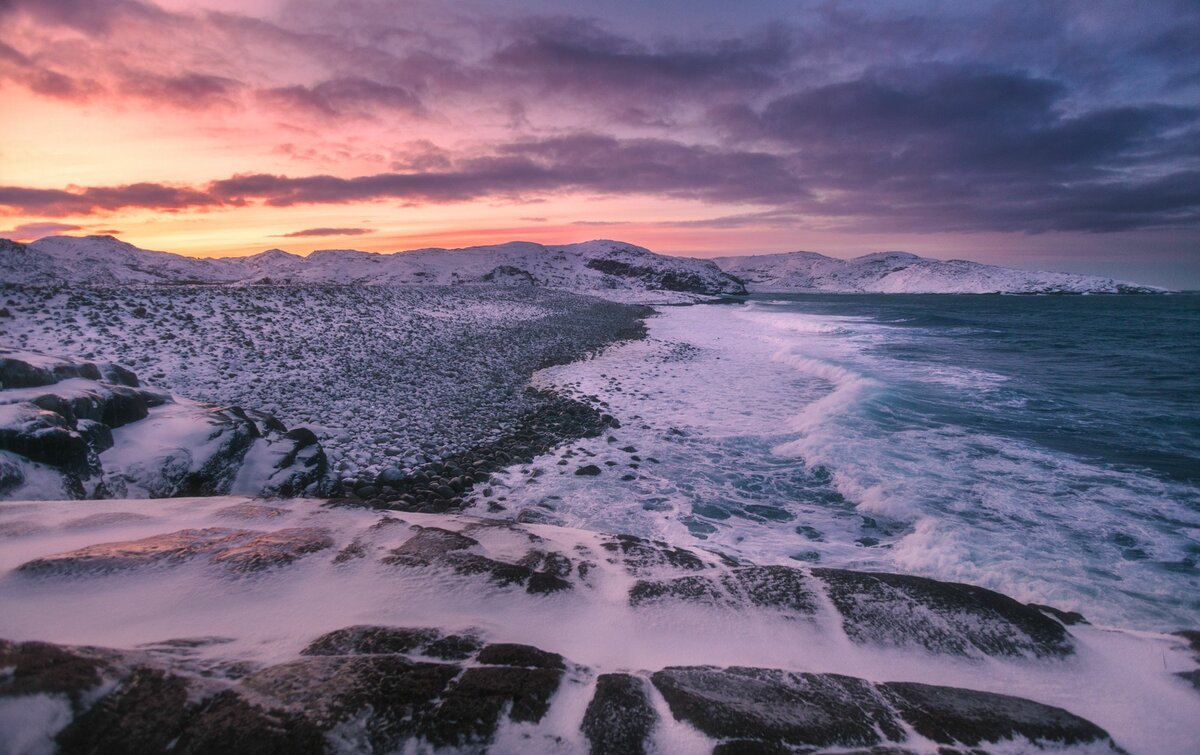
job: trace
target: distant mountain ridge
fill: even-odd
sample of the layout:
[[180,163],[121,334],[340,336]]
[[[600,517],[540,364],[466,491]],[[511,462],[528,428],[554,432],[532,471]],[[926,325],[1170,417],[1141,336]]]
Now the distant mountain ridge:
[[198,258],[142,249],[109,236],[49,236],[26,245],[0,240],[0,281],[30,285],[103,285],[204,283],[217,284],[303,283],[377,285],[426,283],[441,284],[525,283],[597,295],[614,300],[647,303],[683,303],[746,293],[742,283],[708,261],[659,255],[641,247],[616,241],[601,240],[558,246],[521,242],[457,249],[425,249],[384,254],[350,250],[319,250],[305,257],[274,249],[246,257]]
[[874,253],[847,260],[832,258],[818,253],[801,251],[789,253],[715,258],[714,263],[743,281],[750,292],[895,293],[1002,293],[1025,294],[1080,293],[1158,293],[1163,290],[1096,276],[1051,272],[1041,272],[996,266],[963,260],[942,261],[903,252]]
[[34,285],[224,284],[291,283],[380,285],[391,284],[530,284],[591,294],[614,300],[652,304],[685,303],[756,292],[879,293],[1003,293],[1026,294],[1079,293],[1157,293],[1159,289],[1097,276],[1015,269],[962,260],[936,260],[902,252],[882,252],[844,260],[812,252],[723,257],[707,260],[662,255],[621,241],[599,240],[561,246],[519,242],[455,249],[432,248],[383,254],[345,249],[318,250],[305,257],[274,249],[246,257],[198,258],[141,249],[111,236],[50,236],[26,245],[0,239],[0,282]]

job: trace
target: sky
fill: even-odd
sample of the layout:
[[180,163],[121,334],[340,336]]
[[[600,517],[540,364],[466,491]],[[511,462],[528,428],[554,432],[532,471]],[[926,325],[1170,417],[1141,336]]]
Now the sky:
[[27,241],[44,235],[109,233],[142,247],[205,256],[345,247],[376,251],[527,240],[553,244],[612,237],[667,253],[699,256],[809,250],[844,257],[888,249],[1040,269],[1102,274],[1174,288],[1200,288],[1200,2],[1078,0],[800,2],[508,0],[0,0],[0,236]]

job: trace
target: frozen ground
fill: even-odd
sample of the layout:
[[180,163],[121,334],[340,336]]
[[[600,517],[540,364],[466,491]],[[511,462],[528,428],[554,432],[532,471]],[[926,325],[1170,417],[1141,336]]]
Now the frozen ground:
[[429,744],[495,752],[583,752],[600,740],[616,751],[709,752],[718,744],[757,751],[784,743],[825,752],[889,744],[899,753],[933,753],[948,745],[1001,753],[1030,752],[1035,740],[1051,751],[1115,752],[1113,743],[1131,753],[1179,755],[1200,739],[1200,697],[1183,677],[1198,665],[1183,638],[1108,630],[962,585],[823,569],[761,567],[667,544],[543,525],[503,523],[464,516],[385,512],[301,499],[273,502],[215,497],[169,501],[0,502],[0,638],[113,648],[113,651],[0,643],[0,748],[35,753],[56,735],[80,752],[111,746],[159,748],[172,741],[184,752],[236,751],[287,745],[287,751],[425,751]]
[[312,427],[324,444],[333,475],[350,489],[374,484],[379,473],[392,468],[404,475],[422,464],[505,438],[521,418],[559,404],[555,397],[527,391],[528,379],[536,368],[579,358],[618,339],[639,336],[645,309],[531,286],[444,287],[434,286],[260,286],[238,287],[181,285],[108,288],[2,288],[0,299],[9,316],[0,318],[0,344],[70,357],[117,362],[134,369],[143,381],[188,398],[272,413],[287,425]]

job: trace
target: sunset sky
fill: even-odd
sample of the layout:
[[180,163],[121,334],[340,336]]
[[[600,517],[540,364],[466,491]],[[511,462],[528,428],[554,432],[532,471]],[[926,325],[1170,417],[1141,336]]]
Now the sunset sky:
[[699,256],[808,249],[843,257],[889,249],[1019,266],[1106,274],[1170,287],[1200,287],[1200,2],[801,2],[509,0],[438,2],[358,0],[0,0],[0,103],[0,235],[25,240],[56,233],[110,233],[143,247],[200,255],[246,254],[277,246],[295,252],[346,247],[377,251],[524,240],[556,243],[613,237],[664,252]]

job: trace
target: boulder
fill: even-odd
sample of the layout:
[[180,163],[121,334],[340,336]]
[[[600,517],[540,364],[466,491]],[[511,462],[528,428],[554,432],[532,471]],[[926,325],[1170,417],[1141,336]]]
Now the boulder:
[[944,582],[915,576],[818,568],[811,572],[819,580],[842,617],[844,629],[852,641],[862,644],[923,647],[929,651],[962,655],[1064,657],[1074,652],[1073,642],[1062,624],[1038,610],[999,593],[976,586]]
[[658,716],[648,698],[645,681],[639,677],[622,673],[601,674],[597,679],[594,694],[586,709],[581,727],[589,742],[591,755],[642,755],[647,752],[646,741],[658,720]]

